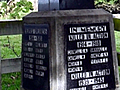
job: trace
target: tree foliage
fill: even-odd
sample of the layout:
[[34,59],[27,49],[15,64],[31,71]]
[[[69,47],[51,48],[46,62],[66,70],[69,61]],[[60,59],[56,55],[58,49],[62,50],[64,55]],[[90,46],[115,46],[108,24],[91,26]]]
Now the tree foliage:
[[32,10],[33,10],[33,7],[31,2],[26,0],[20,0],[20,1],[15,3],[15,1],[14,0],[10,0],[8,3],[4,1],[0,2],[0,17],[3,19],[20,19],[21,18]]
[[97,8],[101,8],[113,14],[117,14],[120,13],[120,5],[119,0],[95,0],[95,7]]
[[119,2],[117,1],[119,0],[95,0],[95,5],[102,4],[109,4],[113,5]]

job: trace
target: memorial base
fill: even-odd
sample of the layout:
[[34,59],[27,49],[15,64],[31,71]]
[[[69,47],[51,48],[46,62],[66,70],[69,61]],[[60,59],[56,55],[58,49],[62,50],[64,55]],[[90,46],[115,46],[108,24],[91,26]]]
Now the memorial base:
[[116,84],[117,86],[119,81],[118,70],[118,66],[116,50],[115,45],[114,31],[112,15],[105,11],[100,9],[87,9],[85,10],[71,10],[51,11],[47,11],[35,12],[28,15],[23,18],[23,36],[22,41],[23,39],[22,46],[22,86],[27,90],[93,90],[97,89],[102,90],[109,89],[107,90],[112,90],[116,89]]

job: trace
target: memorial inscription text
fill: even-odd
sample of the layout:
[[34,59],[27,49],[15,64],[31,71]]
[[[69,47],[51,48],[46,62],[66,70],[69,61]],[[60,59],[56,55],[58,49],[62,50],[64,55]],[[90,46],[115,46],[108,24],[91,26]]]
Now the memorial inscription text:
[[73,24],[65,25],[66,35],[65,37],[67,37],[66,42],[66,56],[67,74],[67,90],[99,90],[110,89],[114,89],[115,87],[114,72],[113,63],[112,50],[111,43],[111,39],[110,32],[109,23],[97,23],[93,24],[77,24],[71,25]]
[[24,25],[23,36],[22,52],[23,68],[23,72],[22,70],[23,74],[22,73],[23,77],[23,88],[31,90],[49,90],[49,47],[48,43],[49,43],[48,39],[49,35],[49,29],[47,24],[26,24]]

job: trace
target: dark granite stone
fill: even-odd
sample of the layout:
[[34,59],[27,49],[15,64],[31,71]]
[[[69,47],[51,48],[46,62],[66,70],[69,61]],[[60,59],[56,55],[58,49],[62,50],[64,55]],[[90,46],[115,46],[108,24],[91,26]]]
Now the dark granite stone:
[[49,26],[46,24],[25,24],[24,27],[23,32],[22,36],[23,34],[22,41],[22,67],[23,65],[22,74],[22,82],[23,80],[22,84],[24,89],[31,90],[50,90],[49,85],[49,44],[48,46],[49,39],[48,41],[49,33]]
[[50,1],[44,0],[40,0],[38,3],[38,11],[44,11],[59,10],[63,10],[78,9],[94,9],[95,8],[94,5],[94,0],[48,0]]
[[64,10],[75,9],[94,9],[95,8],[94,5],[94,0],[59,0],[60,6],[60,10]]
[[67,33],[65,34],[66,38],[66,49],[67,47],[66,54],[66,58],[67,76],[67,90],[75,90],[76,87],[76,90],[80,89],[80,90],[84,89],[85,90],[93,90],[98,88],[98,86],[100,90],[114,90],[115,88],[115,81],[114,72],[112,50],[111,46],[110,31],[109,24],[107,23],[97,23],[93,24],[75,24],[65,25],[65,30]]

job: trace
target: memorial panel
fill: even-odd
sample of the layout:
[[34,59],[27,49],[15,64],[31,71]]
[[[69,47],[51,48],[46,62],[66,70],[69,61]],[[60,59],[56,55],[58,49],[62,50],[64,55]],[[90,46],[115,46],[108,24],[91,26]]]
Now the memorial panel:
[[88,0],[90,1],[86,0],[59,0],[59,4],[60,10],[65,10],[78,9],[95,9],[94,2],[94,0]]
[[65,39],[66,45],[66,65],[67,71],[66,69],[67,75],[67,90],[108,90],[115,89],[115,80],[114,73],[113,60],[112,51],[111,40],[110,27],[108,22],[104,23],[100,23],[86,24],[69,24],[64,26],[66,32],[65,35],[66,41]]
[[24,24],[23,28],[22,45],[22,68],[23,66],[22,75],[22,84],[23,88],[29,90],[27,89],[32,90],[50,90],[49,85],[49,38],[48,40],[49,36],[49,25],[47,24]]

